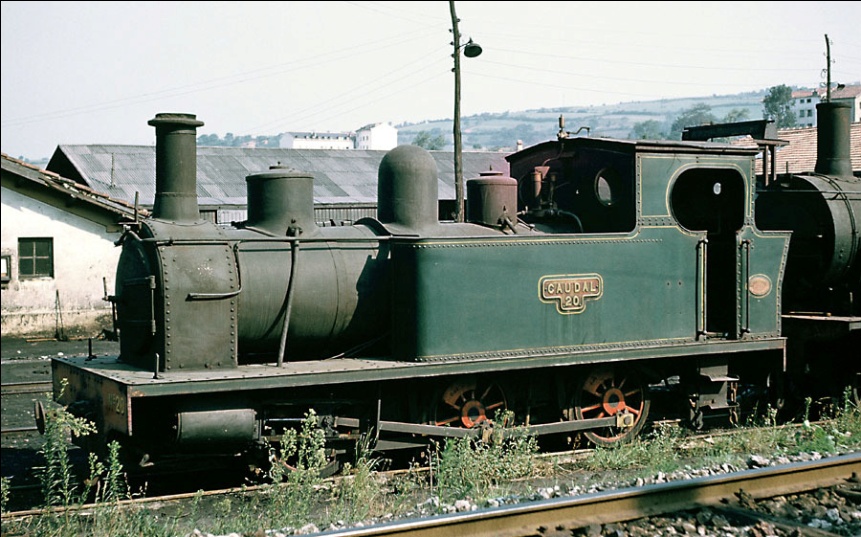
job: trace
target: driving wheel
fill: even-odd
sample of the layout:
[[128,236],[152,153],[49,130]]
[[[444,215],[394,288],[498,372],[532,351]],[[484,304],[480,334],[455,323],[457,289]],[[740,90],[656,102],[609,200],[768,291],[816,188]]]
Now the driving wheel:
[[447,387],[440,397],[437,404],[433,422],[436,426],[443,426],[447,425],[466,428],[472,428],[493,417],[496,412],[508,409],[504,393],[497,383],[482,383],[470,378],[459,381],[455,381]]
[[606,446],[629,441],[637,435],[646,422],[650,406],[648,387],[636,369],[626,369],[618,370],[606,367],[592,369],[579,385],[574,394],[574,409],[575,419],[581,420],[603,418],[616,418],[616,425],[587,430],[584,434],[593,444]]

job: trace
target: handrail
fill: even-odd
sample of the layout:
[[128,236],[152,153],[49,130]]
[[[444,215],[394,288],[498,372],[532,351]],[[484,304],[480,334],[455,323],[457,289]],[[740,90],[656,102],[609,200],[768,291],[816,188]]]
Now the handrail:
[[750,321],[751,317],[750,308],[750,291],[748,287],[750,279],[751,239],[743,239],[741,242],[741,246],[744,250],[744,282],[741,287],[745,295],[744,304],[745,302],[745,312],[744,323],[741,329],[741,337],[750,332]]
[[707,260],[708,238],[701,238],[697,244],[697,288],[696,292],[697,302],[697,320],[696,335],[698,340],[707,335],[706,327],[707,315],[707,275],[706,271],[707,265]]

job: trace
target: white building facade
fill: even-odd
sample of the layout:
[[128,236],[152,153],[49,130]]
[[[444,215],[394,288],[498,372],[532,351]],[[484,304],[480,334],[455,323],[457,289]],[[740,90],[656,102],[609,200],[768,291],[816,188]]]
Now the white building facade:
[[[120,236],[120,221],[125,219],[118,205],[99,201],[91,202],[92,194],[74,186],[72,181],[29,181],[11,170],[4,154],[0,235],[0,253],[2,257],[2,333],[4,337],[95,337],[113,328],[111,304],[104,300],[105,295],[114,293],[115,272],[121,249],[114,244]],[[39,173],[20,167],[27,174],[38,178]]]
[[[796,127],[817,127],[816,105],[826,99],[826,88],[808,89],[792,91],[792,106],[796,116]],[[852,123],[861,121],[861,86],[857,85],[850,86],[839,86],[831,90],[831,102],[837,103],[841,102],[851,104],[850,120]]]
[[353,149],[354,145],[353,136],[349,133],[327,133],[305,132],[295,132],[291,133],[283,133],[280,138],[278,147],[292,149]]
[[377,123],[364,126],[356,132],[355,143],[355,148],[363,150],[389,150],[395,148],[398,143],[398,129],[388,123]]
[[398,143],[398,130],[389,123],[375,123],[364,126],[353,133],[286,132],[280,135],[279,147],[287,149],[347,149],[370,150],[389,150],[395,148]]
[[796,112],[796,126],[801,127],[811,127],[816,126],[816,106],[821,100],[817,91],[813,90],[799,90],[792,93],[793,110]]

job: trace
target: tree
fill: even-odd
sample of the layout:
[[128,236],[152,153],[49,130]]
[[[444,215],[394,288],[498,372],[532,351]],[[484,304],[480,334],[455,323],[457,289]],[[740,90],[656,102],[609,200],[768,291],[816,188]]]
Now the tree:
[[662,131],[660,122],[653,120],[648,120],[634,124],[633,131],[636,139],[641,140],[659,140],[665,137]]
[[763,99],[763,114],[765,118],[774,120],[777,128],[787,128],[796,126],[796,116],[792,109],[794,103],[792,99],[792,89],[785,85],[780,85],[769,88],[767,94]]
[[416,135],[412,143],[417,146],[429,150],[440,150],[444,148],[445,144],[445,137],[441,134],[434,136],[428,131],[419,131]]
[[734,108],[729,112],[726,115],[723,120],[724,123],[732,123],[744,121],[748,119],[749,115],[749,110],[747,109]]
[[682,111],[671,127],[671,139],[681,139],[681,133],[687,127],[697,126],[710,124],[716,122],[716,117],[712,114],[710,106],[704,103],[697,103],[690,108]]
[[207,134],[198,136],[197,140],[198,146],[217,146],[221,145],[220,137],[216,134]]

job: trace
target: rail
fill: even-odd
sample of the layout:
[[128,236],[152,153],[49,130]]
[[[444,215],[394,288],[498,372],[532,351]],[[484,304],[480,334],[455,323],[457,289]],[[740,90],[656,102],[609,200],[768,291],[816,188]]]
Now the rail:
[[5,383],[0,386],[0,395],[7,395],[30,394],[50,392],[53,390],[51,382],[36,381],[28,382]]
[[559,498],[512,506],[428,518],[392,522],[376,526],[329,532],[327,536],[352,537],[408,536],[415,537],[448,537],[455,535],[474,537],[516,537],[542,535],[551,527],[558,533],[590,525],[619,522],[706,506],[718,506],[742,493],[747,497],[757,499],[804,492],[835,485],[861,475],[861,452],[827,459],[758,469],[735,473],[598,493],[568,498]]

